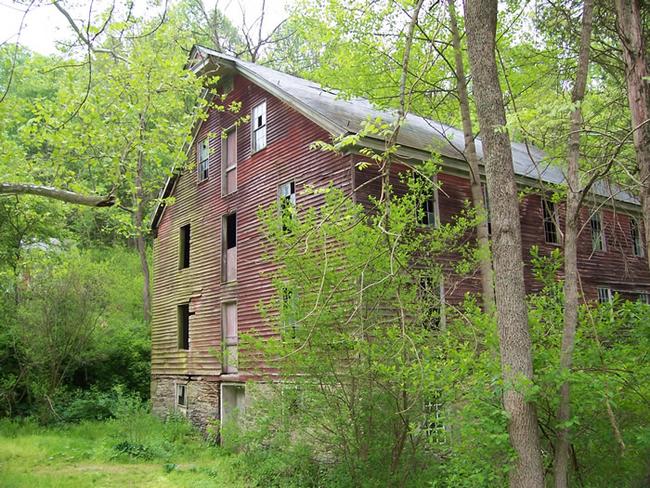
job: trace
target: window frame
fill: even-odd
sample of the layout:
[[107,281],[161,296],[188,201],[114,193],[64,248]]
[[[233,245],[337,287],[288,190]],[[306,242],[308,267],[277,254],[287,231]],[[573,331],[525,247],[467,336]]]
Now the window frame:
[[[589,220],[590,222],[591,239],[592,247],[592,252],[607,252],[607,246],[603,223],[602,213],[599,209],[598,211],[592,213]],[[597,221],[598,227],[598,231],[600,235],[600,248],[597,248],[595,236],[594,231],[594,225]]]
[[547,198],[542,198],[541,203],[542,209],[544,240],[546,244],[557,245],[557,246],[561,245],[560,241],[559,224],[559,218],[558,209],[555,203]]
[[608,303],[612,303],[613,299],[613,292],[611,287],[599,286],[597,289],[597,295],[598,303],[601,304]]
[[[177,382],[175,385],[175,404],[176,408],[184,410],[188,408],[187,383],[181,383]],[[179,400],[181,396],[179,391],[182,389],[183,393],[182,396],[183,400],[183,404]]]
[[[251,154],[254,154],[265,149],[268,145],[268,133],[267,129],[268,125],[268,118],[267,101],[264,99],[254,106],[251,110]],[[256,109],[263,107],[263,124],[256,128]],[[264,131],[264,144],[261,148],[257,146],[257,133],[262,130]]]
[[[210,139],[207,135],[201,139],[197,142],[196,151],[197,172],[198,182],[200,183],[208,180],[210,173]],[[204,143],[206,151],[205,159],[202,159],[202,150]],[[205,163],[205,166],[202,164]]]
[[[277,188],[277,193],[278,209],[279,215],[282,220],[282,228],[285,233],[289,232],[289,229],[285,223],[285,210],[290,209],[295,213],[297,206],[297,198],[295,180],[291,179],[283,183],[280,183]],[[282,190],[288,185],[289,187],[289,193],[284,194]],[[293,212],[290,218],[293,218]],[[288,201],[288,204],[284,203]]]
[[[418,219],[418,224],[422,226],[422,227],[436,229],[440,227],[441,223],[439,207],[438,179],[436,174],[430,181],[433,188],[433,194],[428,198],[422,201],[418,209],[419,211],[423,212],[422,219]],[[433,206],[433,210],[431,213],[426,207],[430,202]],[[414,177],[425,179],[420,174],[414,173]],[[429,220],[432,214],[434,220],[432,224]]]
[[[238,133],[236,124],[222,130],[221,147],[221,164],[222,196],[227,196],[237,192],[238,188],[238,177],[237,173],[238,163]],[[228,136],[234,134],[235,151],[234,164],[227,166],[228,159],[228,148],[227,144]],[[235,188],[229,192],[228,190],[227,177],[230,172],[234,172],[235,176],[234,178],[235,182],[234,184]]]

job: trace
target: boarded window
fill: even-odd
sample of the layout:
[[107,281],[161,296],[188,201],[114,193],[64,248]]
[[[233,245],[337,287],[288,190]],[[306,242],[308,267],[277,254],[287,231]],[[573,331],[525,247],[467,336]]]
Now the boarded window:
[[281,184],[278,188],[278,199],[280,214],[283,224],[283,231],[287,233],[290,229],[292,221],[295,216],[296,198],[295,189],[295,185],[293,181]]
[[185,407],[187,406],[187,402],[186,385],[182,384],[176,384],[176,406],[181,407]]
[[222,226],[223,230],[222,243],[222,280],[228,282],[237,280],[237,223],[236,212],[223,217]]
[[178,332],[178,348],[182,350],[189,350],[190,343],[189,342],[190,313],[189,304],[182,304],[177,306]]
[[226,195],[232,193],[237,190],[237,133],[236,128],[232,128],[224,132],[222,139],[222,184],[223,194]]
[[264,102],[253,108],[252,115],[252,152],[256,152],[265,148],[267,144],[266,129],[266,102]]
[[198,178],[200,182],[207,179],[209,175],[209,138],[204,138],[199,142],[198,147],[197,153],[198,157]]
[[490,208],[490,204],[489,197],[486,184],[482,184],[483,197],[483,201],[486,214],[486,221],[488,233],[490,236],[492,232],[491,221]]
[[630,217],[630,234],[632,245],[633,255],[641,257],[644,255],[643,244],[641,236],[640,227],[638,222],[636,218]]
[[188,224],[180,227],[179,248],[179,267],[182,269],[190,267],[190,225]]
[[237,306],[236,301],[222,304],[222,340],[223,346],[222,369],[223,373],[238,373],[238,337],[237,314]]
[[592,214],[590,221],[591,232],[592,242],[592,247],[593,251],[605,251],[606,249],[605,239],[603,231],[601,212],[596,212]]
[[598,298],[598,302],[602,304],[604,303],[608,303],[612,301],[612,292],[611,288],[605,287],[599,287],[598,289],[597,287]]
[[545,243],[559,244],[557,224],[558,218],[555,203],[547,199],[543,199],[542,201],[543,217]]

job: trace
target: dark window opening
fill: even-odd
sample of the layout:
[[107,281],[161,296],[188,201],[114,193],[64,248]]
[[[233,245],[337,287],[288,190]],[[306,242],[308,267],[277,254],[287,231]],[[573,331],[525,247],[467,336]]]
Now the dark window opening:
[[177,313],[178,317],[178,348],[182,350],[189,350],[190,346],[189,338],[190,320],[190,316],[194,314],[190,312],[190,308],[189,304],[182,304],[178,305],[178,309]]
[[604,235],[602,227],[602,221],[600,212],[596,212],[590,217],[590,222],[592,241],[592,247],[593,251],[605,251],[606,248]]
[[186,385],[178,384],[176,384],[176,402],[177,406],[185,407],[187,406]]
[[633,255],[635,256],[642,257],[644,254],[639,224],[636,218],[630,218],[630,230],[632,245]]
[[545,243],[559,244],[557,225],[557,210],[554,202],[544,199],[542,200]]
[[222,276],[223,280],[227,282],[236,280],[237,276],[237,224],[236,213],[232,213],[223,217],[223,227],[224,231],[223,240],[223,250],[222,261],[223,271]]
[[179,251],[180,263],[180,268],[182,269],[190,267],[190,225],[188,224],[180,227],[180,247]]

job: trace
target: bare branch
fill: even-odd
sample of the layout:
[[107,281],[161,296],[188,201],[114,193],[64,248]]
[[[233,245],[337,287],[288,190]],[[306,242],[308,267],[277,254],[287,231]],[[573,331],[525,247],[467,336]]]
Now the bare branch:
[[104,196],[90,195],[86,195],[74,192],[41,185],[10,183],[0,183],[0,195],[10,195],[29,194],[57,200],[69,203],[87,206],[98,207],[108,207],[113,206],[116,202],[115,196],[111,194]]

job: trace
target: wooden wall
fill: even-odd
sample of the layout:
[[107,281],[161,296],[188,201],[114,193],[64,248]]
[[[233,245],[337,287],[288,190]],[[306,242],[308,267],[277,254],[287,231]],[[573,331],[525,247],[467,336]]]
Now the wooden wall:
[[[210,175],[207,181],[197,182],[196,170],[189,171],[178,177],[173,195],[177,202],[166,208],[159,224],[154,245],[154,266],[152,344],[152,375],[220,375],[221,327],[221,303],[235,299],[238,304],[238,324],[240,335],[254,330],[261,335],[270,334],[257,309],[259,302],[269,298],[272,292],[269,280],[260,275],[269,266],[262,262],[263,244],[257,213],[259,208],[275,204],[279,184],[291,180],[295,181],[298,208],[320,204],[322,197],[300,195],[305,185],[325,186],[331,182],[349,192],[351,185],[351,158],[308,149],[315,140],[330,140],[328,133],[241,76],[235,76],[233,89],[225,102],[226,107],[232,99],[241,102],[243,110],[237,115],[226,112],[212,111],[199,130],[199,140],[210,132],[219,133],[263,100],[267,102],[267,148],[251,155],[250,122],[237,128],[238,163],[236,192],[222,197],[221,182],[221,137],[214,137],[210,143]],[[237,211],[238,282],[223,286],[221,278],[222,219],[224,215]],[[190,351],[178,350],[176,305],[189,301],[192,314],[190,321]],[[178,270],[180,226],[190,223],[191,227],[190,268]],[[228,380],[245,380],[242,374]]]

